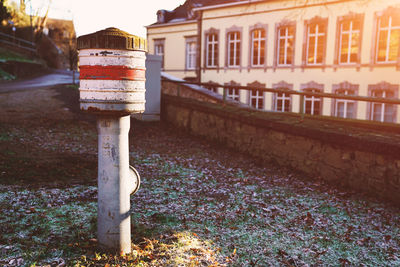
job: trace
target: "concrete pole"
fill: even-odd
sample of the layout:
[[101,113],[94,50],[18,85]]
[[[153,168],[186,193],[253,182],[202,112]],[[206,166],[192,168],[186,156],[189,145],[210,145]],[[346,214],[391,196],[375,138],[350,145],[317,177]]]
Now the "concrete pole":
[[128,135],[130,127],[130,116],[124,116],[120,117],[114,116],[99,116],[97,120],[98,138],[98,239],[99,245],[106,248],[117,249],[123,254],[131,252],[131,226],[129,210],[130,210],[130,196],[132,188],[132,177],[130,176],[129,161],[129,140]]

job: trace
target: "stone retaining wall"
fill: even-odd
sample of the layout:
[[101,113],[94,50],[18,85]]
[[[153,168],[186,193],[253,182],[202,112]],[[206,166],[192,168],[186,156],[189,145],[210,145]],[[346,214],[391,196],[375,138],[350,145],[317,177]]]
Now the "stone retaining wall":
[[[262,112],[231,106],[201,102],[195,100],[162,94],[162,114],[164,120],[195,135],[222,143],[239,151],[247,153],[260,159],[302,172],[308,176],[377,196],[382,199],[388,200],[400,206],[400,134],[400,127],[373,123],[351,123],[326,119],[306,117],[303,121],[298,115],[266,112]],[[380,133],[378,126],[386,131]]]
[[215,103],[223,103],[222,98],[221,96],[210,91],[204,88],[203,88],[196,86],[198,88],[192,88],[188,85],[176,83],[166,80],[165,79],[162,83],[162,90],[163,94],[173,95],[182,97],[187,98],[195,99],[206,102]]

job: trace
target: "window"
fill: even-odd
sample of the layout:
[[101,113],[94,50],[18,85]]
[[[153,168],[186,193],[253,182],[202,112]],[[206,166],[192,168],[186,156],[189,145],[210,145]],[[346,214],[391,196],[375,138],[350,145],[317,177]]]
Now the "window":
[[218,65],[218,48],[219,50],[218,43],[218,33],[216,30],[212,29],[207,32],[206,34],[205,41],[206,42],[205,49],[205,67],[210,68],[216,68]]
[[[321,97],[311,96],[304,96],[304,98],[303,109],[305,114],[316,115],[321,115],[322,113],[322,101]],[[319,93],[323,92],[324,85],[313,82],[309,82],[309,83],[301,85],[301,90],[305,92],[315,93]]]
[[[305,59],[305,63],[303,59],[303,62],[307,65],[322,65],[325,61],[326,32],[327,30],[327,19],[322,19],[318,17],[305,22],[306,28],[306,43],[305,52],[306,52]],[[304,60],[304,55],[303,58]]]
[[[264,92],[261,90],[254,89],[249,91],[249,102],[248,100],[249,106],[250,106],[257,109],[263,109],[264,107]],[[253,87],[264,88],[266,84],[262,84],[257,81],[247,85]]]
[[[333,113],[332,115],[336,117],[343,118],[355,119],[356,118],[357,110],[357,102],[353,100],[343,99],[333,99]],[[354,95],[354,96],[358,95],[358,91],[359,85],[348,83],[350,82],[344,82],[339,84],[333,85],[333,93],[343,95]]]
[[197,46],[197,41],[196,37],[189,37],[191,38],[186,38],[186,63],[185,65],[187,70],[194,70],[196,67]]
[[157,13],[157,23],[165,23],[165,16],[166,10],[158,10]]
[[240,66],[240,62],[241,42],[241,32],[237,31],[233,31],[235,32],[228,32],[227,37],[227,57],[228,55],[227,62],[227,66],[230,67],[238,67]]
[[289,25],[279,26],[278,24],[277,29],[277,42],[276,61],[276,65],[281,66],[288,66],[293,64],[294,62],[294,54],[295,26],[291,24]]
[[[379,121],[384,122],[391,122],[393,121],[393,117],[394,105],[382,103],[372,103],[371,118],[371,120]],[[388,98],[393,98],[394,94],[393,92],[387,90],[381,89],[383,90],[374,90],[371,92],[371,96],[373,97]]]
[[64,29],[62,38],[66,38],[65,39],[69,38],[69,31],[65,30]]
[[[396,118],[396,106],[392,104],[380,103],[370,103],[370,112],[369,117],[371,120],[383,122],[395,122]],[[384,82],[376,85],[369,85],[368,89],[370,96],[374,97],[385,98],[397,98],[398,94],[398,85],[392,85]]]
[[265,62],[265,51],[266,35],[266,31],[263,29],[256,29],[252,31],[251,32],[251,66],[256,67],[264,66]]
[[[240,99],[240,90],[236,88],[224,88],[226,96],[226,97],[231,99],[235,101],[239,101]],[[224,85],[240,86],[240,84],[233,81],[229,82],[231,83],[227,83]]]
[[[280,93],[275,93],[274,96],[274,109],[275,111],[284,112],[290,112],[291,110],[291,94],[289,93],[284,92]],[[283,81],[277,84],[273,84],[273,88],[276,89],[292,90],[293,86],[292,84],[287,84],[287,83]]]
[[338,58],[337,62],[340,64],[352,64],[361,62],[360,61],[361,32],[363,17],[362,15],[354,15],[348,18],[343,18],[338,21],[339,34],[338,39],[339,42],[338,47],[339,49],[338,54]]
[[290,111],[291,99],[290,94],[284,93],[277,93],[276,96],[275,111],[285,112],[289,112]]
[[[321,99],[320,97],[310,96],[305,96],[304,99],[304,111],[306,114],[315,115],[321,115]],[[317,89],[305,89],[304,91],[312,93],[316,93],[314,92],[320,93],[321,91]]]
[[227,90],[227,97],[233,100],[238,101],[239,101],[239,89],[233,88],[229,88],[225,89]]
[[154,40],[154,54],[162,57],[162,68],[164,68],[164,49],[165,39],[156,39],[158,40]]
[[218,86],[217,86],[218,84],[214,82],[210,81],[209,80],[208,85],[205,86],[205,88],[213,92],[218,93]]
[[[355,101],[351,100],[343,99],[336,99],[335,114],[336,117],[345,118],[354,118],[353,114],[355,113]],[[340,89],[335,92],[336,94],[347,95],[353,95],[355,94],[353,90]]]
[[397,62],[399,54],[400,44],[400,15],[395,12],[386,12],[385,14],[379,17],[377,21],[377,26],[376,63],[393,63]]

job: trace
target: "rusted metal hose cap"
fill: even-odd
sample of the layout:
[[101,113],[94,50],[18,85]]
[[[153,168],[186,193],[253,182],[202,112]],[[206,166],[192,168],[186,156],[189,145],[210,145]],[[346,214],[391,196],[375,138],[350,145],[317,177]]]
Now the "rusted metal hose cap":
[[78,37],[77,42],[77,50],[86,49],[116,49],[123,50],[142,51],[147,52],[147,43],[146,39],[128,33],[123,31],[116,28],[111,27],[91,34],[85,35]]

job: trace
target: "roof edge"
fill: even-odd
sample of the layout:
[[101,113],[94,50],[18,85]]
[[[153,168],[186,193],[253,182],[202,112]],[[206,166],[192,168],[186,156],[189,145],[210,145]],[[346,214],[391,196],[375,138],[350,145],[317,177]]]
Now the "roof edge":
[[199,11],[215,9],[229,7],[234,6],[238,6],[248,4],[263,2],[270,1],[268,0],[249,0],[245,1],[235,2],[230,3],[214,5],[205,6],[201,7],[193,8],[194,13],[195,12]]
[[191,20],[188,20],[176,22],[161,23],[157,23],[146,26],[144,27],[147,28],[152,28],[163,27],[177,25],[186,24],[197,23],[197,20],[195,19]]

